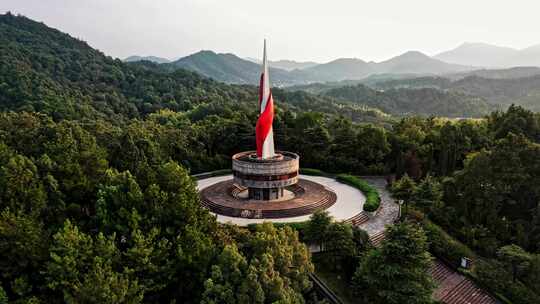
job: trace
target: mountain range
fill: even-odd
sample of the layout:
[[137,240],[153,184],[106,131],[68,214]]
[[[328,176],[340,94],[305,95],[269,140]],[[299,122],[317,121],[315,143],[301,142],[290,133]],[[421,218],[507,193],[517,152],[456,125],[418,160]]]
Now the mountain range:
[[517,49],[492,45],[483,43],[465,43],[449,51],[443,52],[434,56],[434,58],[447,62],[463,65],[472,65],[480,67],[500,68],[504,68],[522,66],[540,66],[540,45],[537,45],[522,49]]
[[[307,68],[318,65],[319,63],[311,61],[305,61],[305,62],[290,60],[284,59],[286,60],[269,61],[271,60],[268,61],[269,65],[270,66],[288,71],[291,71],[297,69],[302,69]],[[245,58],[245,59],[253,62],[259,64],[261,64],[262,61],[259,59],[248,57]]]
[[[198,117],[198,111],[223,115],[222,106],[240,111],[254,108],[257,98],[257,87],[249,85],[230,85],[204,77],[179,67],[188,67],[193,70],[208,71],[217,65],[223,72],[222,77],[237,75],[248,78],[259,78],[260,66],[231,54],[221,54],[205,51],[181,59],[172,63],[158,64],[146,61],[123,63],[90,47],[87,43],[27,18],[7,14],[0,17],[0,84],[5,84],[9,90],[0,90],[0,110],[37,111],[48,114],[59,120],[64,119],[98,118],[116,122],[125,119],[142,117],[164,109],[176,111],[193,111],[193,117]],[[396,116],[413,114],[455,117],[477,117],[487,113],[488,108],[483,100],[474,96],[434,90],[401,89],[387,93],[358,86],[353,89],[346,88],[326,94],[314,94],[277,88],[273,90],[274,97],[283,109],[293,112],[313,111],[333,115],[342,115],[358,122],[388,123],[392,118],[380,108]],[[424,56],[413,53],[381,64],[384,69],[401,70],[408,65],[396,65],[396,61],[411,64],[418,58],[423,60]],[[291,82],[292,76],[301,75],[307,70],[322,67],[316,66],[300,70],[287,71],[280,69],[272,69],[272,76]],[[373,68],[379,65],[352,59],[333,62],[321,66],[330,67],[353,62],[357,64],[356,69]],[[349,75],[360,75],[354,68]],[[234,81],[244,81],[241,79],[228,78]],[[437,66],[439,61],[429,60]]]
[[[270,63],[270,75],[273,84],[277,86],[286,86],[306,84],[317,82],[327,82],[347,80],[358,80],[375,74],[396,74],[435,75],[473,70],[473,67],[446,63],[416,51],[411,51],[382,62],[368,62],[355,58],[341,58],[327,63],[311,65],[303,63],[304,67],[290,70],[291,66],[287,69],[277,68]],[[176,61],[164,64],[167,68],[172,69],[181,68],[193,71],[222,82],[238,84],[257,84],[261,68],[259,63],[244,59],[230,53],[216,53],[212,51],[206,50],[181,58]]]
[[[528,66],[532,68],[540,65],[540,45],[520,50],[481,43],[465,43],[454,49],[438,54],[432,57],[417,51],[409,51],[397,56],[381,62],[366,61],[356,58],[340,58],[326,63],[306,62],[301,62],[290,60],[269,61],[271,72],[272,81],[275,86],[291,86],[322,82],[338,82],[348,80],[358,80],[379,75],[391,75],[395,77],[400,75],[417,76],[443,76],[451,78],[458,78],[472,71],[478,71],[479,76],[492,73],[486,69]],[[260,60],[252,58],[243,58],[231,53],[216,53],[210,50],[204,50],[170,62],[164,58],[149,56],[145,57],[135,56],[128,57],[124,60],[129,62],[146,60],[164,64],[170,70],[181,68],[194,71],[207,77],[223,82],[237,84],[257,84],[260,71]],[[531,69],[530,73],[534,74],[537,72]],[[511,70],[508,74],[515,74]]]

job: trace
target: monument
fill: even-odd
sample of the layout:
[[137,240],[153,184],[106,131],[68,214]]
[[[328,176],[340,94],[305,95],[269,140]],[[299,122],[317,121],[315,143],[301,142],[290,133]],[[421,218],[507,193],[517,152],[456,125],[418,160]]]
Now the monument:
[[253,218],[274,218],[293,217],[312,213],[318,210],[328,208],[336,202],[336,195],[331,189],[312,181],[304,180],[299,178],[299,164],[300,158],[298,154],[291,152],[275,150],[273,132],[274,103],[270,87],[265,40],[264,46],[262,68],[259,90],[259,105],[260,113],[256,125],[256,150],[243,152],[236,154],[232,157],[232,166],[233,178],[207,187],[200,192],[201,201],[204,207],[217,214],[236,217]]

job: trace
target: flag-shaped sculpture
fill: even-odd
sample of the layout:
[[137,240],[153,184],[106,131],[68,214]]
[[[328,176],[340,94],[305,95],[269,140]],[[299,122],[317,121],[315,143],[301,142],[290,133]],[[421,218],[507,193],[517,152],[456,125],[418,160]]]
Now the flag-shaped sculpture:
[[262,74],[260,79],[259,96],[260,114],[256,126],[256,135],[257,155],[259,158],[266,159],[271,158],[275,156],[274,150],[273,129],[272,127],[274,114],[274,107],[269,78],[266,51],[266,39],[264,43]]

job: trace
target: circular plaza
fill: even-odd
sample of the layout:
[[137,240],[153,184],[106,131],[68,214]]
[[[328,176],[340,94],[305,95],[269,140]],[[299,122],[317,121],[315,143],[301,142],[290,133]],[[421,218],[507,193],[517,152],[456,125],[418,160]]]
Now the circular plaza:
[[228,222],[239,225],[245,225],[267,221],[278,222],[300,222],[308,220],[311,214],[319,210],[327,210],[329,214],[337,220],[348,220],[354,215],[362,213],[365,197],[362,192],[355,188],[329,177],[302,175],[297,176],[298,180],[296,184],[285,187],[283,196],[274,200],[264,201],[250,198],[246,188],[239,185],[235,180],[234,175],[224,175],[198,179],[197,184],[201,198],[201,204],[217,217],[218,221],[224,223]]

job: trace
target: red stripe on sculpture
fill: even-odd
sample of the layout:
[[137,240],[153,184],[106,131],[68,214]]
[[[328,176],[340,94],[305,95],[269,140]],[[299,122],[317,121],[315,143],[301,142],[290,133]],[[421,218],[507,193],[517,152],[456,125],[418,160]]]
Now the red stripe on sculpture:
[[274,110],[273,103],[272,93],[270,92],[267,103],[266,102],[266,107],[263,113],[261,113],[257,121],[256,128],[256,134],[257,156],[262,158],[262,151],[264,142],[268,135],[272,126],[274,114]]

